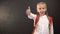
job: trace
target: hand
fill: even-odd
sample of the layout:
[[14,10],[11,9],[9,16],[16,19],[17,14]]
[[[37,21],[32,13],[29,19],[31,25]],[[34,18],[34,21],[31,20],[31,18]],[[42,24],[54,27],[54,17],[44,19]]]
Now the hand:
[[29,15],[30,15],[31,12],[30,7],[29,5],[27,10],[26,8],[26,14]]

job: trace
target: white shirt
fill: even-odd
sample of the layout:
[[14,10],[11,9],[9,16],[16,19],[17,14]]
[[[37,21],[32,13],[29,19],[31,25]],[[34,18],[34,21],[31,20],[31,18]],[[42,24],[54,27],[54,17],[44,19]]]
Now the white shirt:
[[[40,16],[39,18],[37,31],[36,30],[35,34],[49,34],[49,23],[48,19],[46,15],[42,15],[44,16]],[[35,27],[35,23],[36,15],[31,13],[32,14],[28,15],[28,19],[29,18],[34,20],[34,25]]]
[[38,26],[36,33],[41,34],[49,34],[49,23],[48,19],[46,15],[41,16],[39,17]]

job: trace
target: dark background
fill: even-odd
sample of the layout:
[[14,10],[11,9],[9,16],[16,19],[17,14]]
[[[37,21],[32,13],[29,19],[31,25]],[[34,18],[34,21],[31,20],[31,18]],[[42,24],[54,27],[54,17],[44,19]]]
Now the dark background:
[[[36,13],[36,3],[40,0],[0,0],[0,34],[31,34],[33,27],[33,20],[28,19],[27,15],[26,15],[25,11],[30,4],[31,9],[33,13]],[[54,30],[54,34],[60,34],[60,15],[59,17],[60,13],[60,1],[58,0],[42,0],[40,1],[45,1],[47,3],[49,16],[52,16],[53,18]]]

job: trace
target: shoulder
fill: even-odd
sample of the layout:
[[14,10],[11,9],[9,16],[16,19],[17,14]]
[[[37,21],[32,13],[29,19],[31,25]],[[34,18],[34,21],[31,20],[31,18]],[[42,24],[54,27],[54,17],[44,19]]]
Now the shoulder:
[[47,17],[51,20],[52,20],[52,17],[50,16]]
[[48,16],[48,18],[51,24],[53,21],[51,16],[50,16]]
[[47,17],[52,20],[52,17],[50,16]]

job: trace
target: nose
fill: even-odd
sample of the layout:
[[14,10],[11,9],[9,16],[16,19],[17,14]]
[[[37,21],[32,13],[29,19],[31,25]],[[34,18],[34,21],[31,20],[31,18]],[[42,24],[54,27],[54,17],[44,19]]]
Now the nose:
[[41,11],[45,10],[41,8],[41,10],[39,11]]

